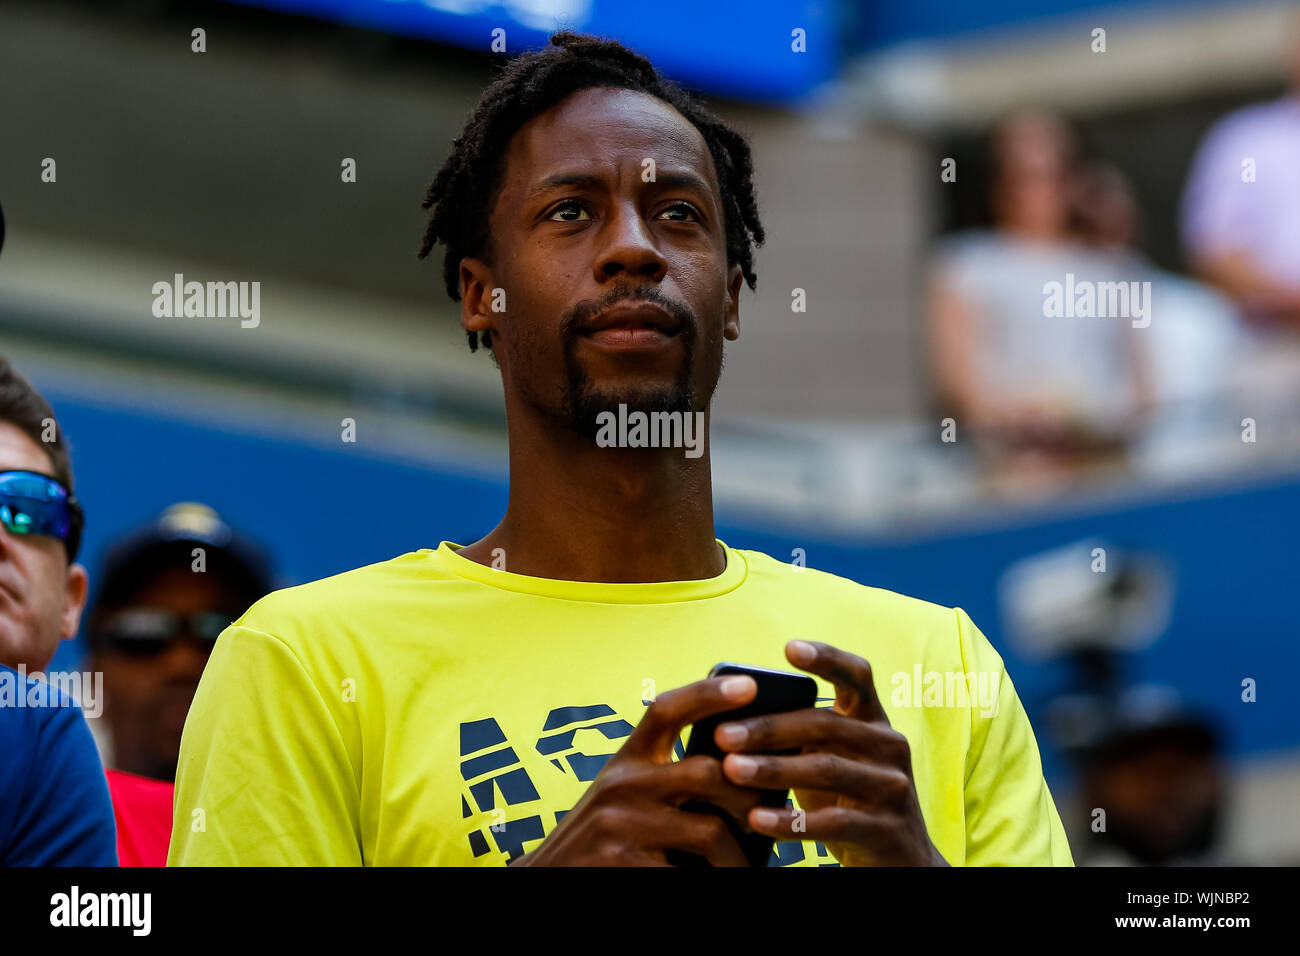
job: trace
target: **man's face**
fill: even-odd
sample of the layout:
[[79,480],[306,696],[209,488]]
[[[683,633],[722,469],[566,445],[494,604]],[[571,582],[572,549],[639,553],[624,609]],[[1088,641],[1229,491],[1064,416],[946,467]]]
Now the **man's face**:
[[[65,544],[50,536],[13,534],[0,524],[0,663],[16,668],[21,664],[30,672],[44,671],[53,657],[60,641],[75,636],[86,594],[86,572],[80,565],[68,565]],[[0,471],[24,470],[52,475],[52,463],[45,451],[21,430],[8,422],[0,422]]]
[[119,769],[158,779],[173,779],[183,725],[212,646],[188,634],[157,647],[151,642],[123,642],[119,647],[100,638],[114,617],[125,612],[166,611],[189,619],[200,612],[218,612],[234,621],[244,610],[248,600],[234,593],[212,574],[192,572],[188,567],[175,567],[157,574],[124,605],[96,610],[92,623],[97,637],[92,667],[104,675],[105,715],[112,733],[115,765]]
[[1022,120],[1001,131],[996,146],[995,162],[997,170],[992,199],[993,211],[1000,224],[1010,228],[1028,230],[1041,235],[1054,235],[1064,231],[1068,220],[1071,174],[1068,146],[1058,129],[1050,123],[1032,120]]
[[[465,328],[490,331],[509,405],[522,401],[554,420],[590,436],[596,433],[596,413],[623,404],[646,411],[693,411],[706,409],[721,372],[723,338],[737,338],[740,266],[727,267],[724,215],[714,165],[701,133],[673,108],[651,96],[626,90],[597,88],[578,92],[522,127],[512,140],[491,223],[491,266],[469,258],[462,263]],[[504,295],[503,310],[493,311],[494,288]]]
[[1215,757],[1169,743],[1149,746],[1112,759],[1085,778],[1089,806],[1107,809],[1107,840],[1124,848],[1146,865],[1158,865],[1176,858],[1208,852],[1215,843],[1223,795],[1221,778]]

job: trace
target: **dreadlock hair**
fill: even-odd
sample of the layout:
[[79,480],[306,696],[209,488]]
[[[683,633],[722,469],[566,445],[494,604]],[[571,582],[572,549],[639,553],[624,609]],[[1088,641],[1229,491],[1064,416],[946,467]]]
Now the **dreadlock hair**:
[[[547,48],[512,59],[483,93],[446,160],[428,190],[423,209],[431,210],[418,257],[423,260],[440,241],[447,246],[442,273],[450,299],[460,301],[459,266],[464,257],[491,259],[492,251],[488,225],[506,163],[506,149],[512,137],[524,124],[578,91],[594,87],[615,87],[649,94],[672,106],[701,132],[715,164],[725,221],[728,266],[738,264],[750,289],[756,285],[751,246],[763,244],[765,234],[759,218],[752,178],[752,157],[748,143],[679,85],[662,77],[648,60],[615,41],[564,31],[553,35]],[[478,333],[467,332],[471,352],[478,348]],[[483,332],[483,344],[491,349],[490,333]]]

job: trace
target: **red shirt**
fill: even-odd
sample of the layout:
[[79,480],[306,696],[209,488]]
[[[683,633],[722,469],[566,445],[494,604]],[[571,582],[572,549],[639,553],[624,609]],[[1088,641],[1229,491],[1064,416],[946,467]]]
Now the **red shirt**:
[[119,866],[165,866],[172,827],[174,784],[147,778],[113,769],[106,769],[106,775],[116,822]]

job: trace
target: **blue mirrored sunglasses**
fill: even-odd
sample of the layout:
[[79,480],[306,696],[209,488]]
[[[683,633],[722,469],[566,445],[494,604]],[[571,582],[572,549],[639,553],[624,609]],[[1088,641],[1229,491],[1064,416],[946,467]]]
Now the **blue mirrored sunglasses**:
[[51,536],[65,543],[70,564],[76,558],[82,530],[83,514],[79,504],[64,485],[49,476],[29,471],[0,471],[0,522],[10,533],[25,535],[29,534]]

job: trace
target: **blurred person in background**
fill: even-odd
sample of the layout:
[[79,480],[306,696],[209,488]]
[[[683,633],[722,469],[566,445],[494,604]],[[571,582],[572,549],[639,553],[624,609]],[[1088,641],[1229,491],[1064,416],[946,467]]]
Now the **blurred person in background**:
[[1259,339],[1274,347],[1284,344],[1294,354],[1300,354],[1300,16],[1296,16],[1292,29],[1289,61],[1292,89],[1276,101],[1244,107],[1219,120],[1207,133],[1193,161],[1182,199],[1182,232],[1188,255],[1196,271],[1236,300]]
[[1097,709],[1089,737],[1073,753],[1080,770],[1080,797],[1086,819],[1080,819],[1075,843],[1083,866],[1216,866],[1229,864],[1218,849],[1225,806],[1225,782],[1220,757],[1220,744],[1212,724],[1189,711],[1171,688],[1140,685],[1127,688]]
[[1189,260],[1200,275],[1226,292],[1240,307],[1247,350],[1243,395],[1249,416],[1300,425],[1296,409],[1300,406],[1300,15],[1292,28],[1289,63],[1291,91],[1275,101],[1244,107],[1224,117],[1209,130],[1196,155],[1182,197],[1182,233]]
[[973,437],[994,489],[1009,492],[1054,488],[1080,476],[1123,466],[1126,444],[1142,426],[1147,398],[1146,373],[1128,321],[1123,317],[1048,316],[1045,291],[1050,283],[1119,279],[1119,262],[1100,256],[1070,234],[1071,205],[1078,150],[1074,132],[1062,119],[1048,112],[1026,111],[1009,116],[994,132],[992,141],[991,230],[971,230],[940,241],[929,277],[925,318],[929,362],[940,409]]
[[108,736],[99,738],[117,819],[121,865],[164,866],[172,824],[173,785],[183,727],[197,685],[218,634],[272,587],[266,560],[258,548],[238,534],[208,506],[181,502],[166,509],[159,517],[113,544],[105,555],[100,576],[101,583],[87,627],[91,667],[104,675],[104,704]]
[[1235,303],[1213,287],[1157,268],[1139,249],[1141,212],[1129,179],[1116,166],[1095,161],[1080,168],[1072,198],[1072,231],[1102,256],[1114,259],[1118,273],[1152,282],[1152,321],[1148,327],[1134,330],[1133,342],[1142,352],[1143,364],[1149,376],[1150,421],[1142,442],[1147,453],[1178,454],[1177,444],[1210,431],[1220,431],[1224,407],[1238,388],[1245,358]]
[[87,589],[87,573],[76,561],[82,526],[82,515],[72,493],[73,481],[68,449],[48,402],[0,355],[0,866],[116,866],[114,820],[102,766],[82,710],[56,689],[26,672],[43,672],[53,658],[60,641],[75,637]]

